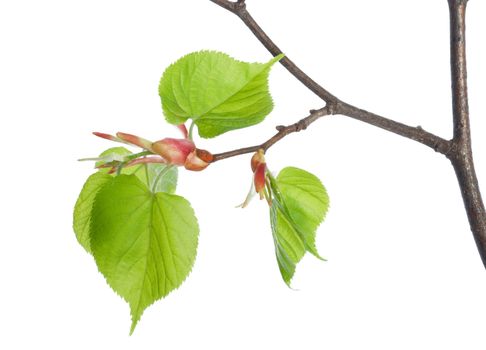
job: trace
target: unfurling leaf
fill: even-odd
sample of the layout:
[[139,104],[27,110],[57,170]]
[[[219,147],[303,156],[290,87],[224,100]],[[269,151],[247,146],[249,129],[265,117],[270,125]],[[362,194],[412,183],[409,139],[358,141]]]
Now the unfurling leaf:
[[305,248],[301,238],[295,228],[295,224],[285,215],[283,208],[280,208],[275,201],[270,208],[270,213],[272,232],[275,247],[275,251],[280,272],[286,284],[289,285],[292,278],[295,272],[296,264],[301,260],[305,253]]
[[247,127],[261,122],[273,110],[273,103],[268,88],[268,77],[271,66],[284,56],[280,55],[265,63],[249,63],[238,61],[223,53],[211,51],[199,51],[184,56],[166,69],[161,79],[159,87],[163,110],[167,121],[172,124],[181,124],[191,118],[198,127],[199,136],[206,138],[211,138],[231,130]]
[[289,285],[294,274],[296,265],[304,255],[307,250],[320,259],[315,243],[316,230],[325,217],[329,204],[329,199],[326,191],[320,180],[312,174],[304,170],[292,167],[288,167],[283,169],[275,179],[270,177],[272,197],[272,204],[270,210],[271,223],[277,259],[281,274],[285,282]]
[[130,304],[132,319],[131,333],[132,333],[144,310],[155,301],[162,298],[181,285],[191,270],[196,256],[199,230],[196,217],[188,201],[179,196],[162,192],[153,194],[136,176],[120,175],[112,179],[98,192],[92,210],[90,239],[92,251],[99,269],[111,287]]

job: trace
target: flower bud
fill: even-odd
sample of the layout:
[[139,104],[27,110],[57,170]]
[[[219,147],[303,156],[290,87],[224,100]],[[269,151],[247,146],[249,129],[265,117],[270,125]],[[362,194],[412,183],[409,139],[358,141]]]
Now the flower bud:
[[264,199],[264,190],[266,183],[266,163],[263,149],[259,149],[252,157],[251,162],[251,167],[254,174],[254,184],[256,192],[260,194],[260,199]]
[[154,153],[158,154],[164,158],[168,163],[180,166],[185,165],[187,157],[196,149],[194,144],[191,140],[185,139],[181,139],[165,138],[161,140],[156,142],[151,145],[151,149]]

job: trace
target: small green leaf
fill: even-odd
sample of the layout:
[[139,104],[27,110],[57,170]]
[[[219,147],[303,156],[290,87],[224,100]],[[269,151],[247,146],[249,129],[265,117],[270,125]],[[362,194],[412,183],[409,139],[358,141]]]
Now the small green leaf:
[[77,240],[86,251],[91,254],[90,241],[89,235],[90,231],[91,213],[96,194],[107,182],[111,180],[111,176],[101,172],[98,172],[91,175],[86,181],[76,202],[73,215],[73,227]]
[[[104,161],[99,161],[95,163],[95,167],[97,167],[103,164],[104,163],[109,162],[113,160],[117,160],[120,161],[124,160],[126,156],[128,156],[132,154],[132,152],[127,149],[123,147],[112,147],[102,152],[99,156],[99,158],[103,158],[106,160]],[[110,168],[101,168],[100,167],[99,172],[108,173],[109,169]]]
[[132,333],[144,310],[155,301],[166,296],[171,291],[180,286],[192,269],[196,254],[199,230],[196,217],[188,201],[179,196],[161,192],[153,193],[135,176],[120,175],[114,178],[100,190],[96,197],[92,212],[91,227],[91,247],[98,267],[110,286],[130,304],[132,319],[131,333]]
[[167,121],[173,124],[181,124],[191,118],[198,127],[199,135],[205,138],[211,138],[231,130],[247,127],[261,122],[273,110],[273,103],[268,88],[268,77],[271,66],[283,57],[283,53],[266,63],[249,63],[238,61],[223,53],[211,51],[199,51],[184,56],[166,69],[161,79],[159,87],[163,110]]
[[318,178],[309,172],[293,167],[287,167],[280,172],[276,179],[270,176],[270,182],[272,197],[272,204],[270,210],[271,223],[278,265],[283,279],[289,285],[295,271],[296,265],[307,251],[323,260],[318,253],[315,243],[316,230],[324,218],[329,206],[329,200],[326,190]]

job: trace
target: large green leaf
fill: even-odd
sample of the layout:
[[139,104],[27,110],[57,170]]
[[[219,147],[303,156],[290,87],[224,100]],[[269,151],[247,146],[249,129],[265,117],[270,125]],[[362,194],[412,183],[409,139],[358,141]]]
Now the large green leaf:
[[312,174],[304,170],[292,167],[287,167],[280,172],[276,179],[270,177],[272,197],[272,203],[270,211],[271,223],[278,264],[284,281],[289,285],[294,274],[296,265],[307,251],[321,259],[315,245],[316,230],[324,218],[329,206],[329,199],[326,191],[320,180]]
[[78,241],[88,253],[91,253],[89,233],[90,231],[91,213],[95,197],[98,192],[106,183],[112,179],[110,175],[100,172],[98,172],[91,175],[86,181],[76,202],[73,215],[73,228]]
[[[108,175],[109,168],[100,168],[97,173],[92,174],[85,183],[79,195],[75,205],[73,216],[73,229],[78,241],[88,253],[91,253],[90,242],[90,231],[91,213],[95,197],[98,192],[115,174]],[[143,164],[121,169],[123,174],[134,174],[144,183],[147,188],[156,192],[161,192],[174,193],[177,185],[177,167],[172,167],[168,170],[165,164]],[[132,152],[122,147],[115,147],[102,152],[99,157],[109,161],[114,160],[123,161],[125,157],[132,155]],[[165,172],[159,178],[155,187],[154,184],[161,172]],[[102,164],[98,161],[97,165]]]
[[273,109],[273,103],[268,88],[268,77],[271,66],[284,56],[280,55],[265,63],[249,63],[238,61],[223,53],[211,51],[199,51],[184,56],[166,69],[161,79],[159,87],[163,110],[167,121],[173,124],[182,124],[188,119],[193,119],[198,128],[199,135],[206,138],[214,137],[231,130],[247,127],[261,122]]
[[144,310],[154,302],[180,286],[192,269],[196,254],[199,230],[196,218],[188,201],[181,197],[163,192],[153,193],[135,176],[120,175],[114,178],[99,191],[96,197],[92,212],[91,225],[91,248],[100,272],[105,276],[109,285],[130,304],[132,319],[131,333],[132,333]]

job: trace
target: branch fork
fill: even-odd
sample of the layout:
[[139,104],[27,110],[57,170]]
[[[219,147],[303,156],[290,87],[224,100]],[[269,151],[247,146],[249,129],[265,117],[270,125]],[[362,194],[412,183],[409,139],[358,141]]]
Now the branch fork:
[[[421,127],[412,127],[382,116],[358,108],[341,100],[316,82],[299,68],[287,55],[279,61],[293,76],[326,103],[326,107],[318,110],[311,110],[308,116],[289,126],[277,126],[278,133],[260,145],[242,148],[214,155],[213,162],[242,154],[254,152],[261,148],[265,151],[287,135],[304,130],[317,120],[323,116],[337,114],[349,117],[369,124],[423,144],[437,152],[446,156],[451,162],[456,173],[471,229],[484,266],[486,267],[486,214],[474,168],[471,143],[467,90],[466,56],[465,43],[465,17],[467,0],[448,0],[450,13],[450,33],[453,117],[454,135],[452,140],[447,140],[437,135],[426,131]],[[283,52],[280,49],[263,30],[247,10],[245,0],[239,0],[235,2],[226,0],[209,0],[238,16],[268,51],[275,57]]]

